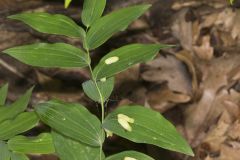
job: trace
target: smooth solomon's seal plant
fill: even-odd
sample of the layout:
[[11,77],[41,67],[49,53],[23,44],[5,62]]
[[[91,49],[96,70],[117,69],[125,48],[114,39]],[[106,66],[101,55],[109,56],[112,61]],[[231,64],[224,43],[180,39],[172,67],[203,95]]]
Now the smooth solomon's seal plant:
[[[107,101],[114,87],[114,76],[119,73],[138,63],[142,63],[153,59],[158,53],[160,49],[172,47],[168,45],[158,44],[129,44],[114,50],[104,56],[97,65],[93,68],[91,64],[91,52],[102,45],[117,32],[125,30],[129,24],[139,17],[150,8],[150,5],[146,4],[132,6],[120,9],[106,15],[102,16],[106,4],[106,0],[85,0],[83,6],[81,17],[82,22],[84,26],[79,26],[70,18],[59,14],[37,13],[23,13],[10,16],[10,19],[22,21],[39,32],[65,36],[79,40],[84,45],[80,48],[64,43],[37,43],[8,49],[2,52],[13,57],[26,64],[37,67],[56,68],[82,68],[87,67],[92,78],[82,84],[83,91],[92,100],[100,104],[101,110],[101,115],[100,119],[89,111],[83,105],[76,103],[67,103],[56,99],[34,106],[34,111],[26,111],[27,106],[32,92],[32,88],[28,90],[25,94],[9,106],[5,105],[5,101],[8,89],[8,84],[1,87],[0,94],[0,160],[28,160],[27,154],[55,154],[62,160],[154,160],[150,156],[133,150],[123,152],[108,156],[104,153],[103,146],[105,139],[115,135],[125,138],[136,143],[143,143],[153,145],[192,156],[194,155],[189,145],[177,131],[174,126],[159,113],[143,106],[136,105],[126,106],[120,106],[111,113],[106,113]],[[39,121],[47,125],[51,128],[51,132],[42,133],[36,137],[25,136],[22,134],[38,125]]]

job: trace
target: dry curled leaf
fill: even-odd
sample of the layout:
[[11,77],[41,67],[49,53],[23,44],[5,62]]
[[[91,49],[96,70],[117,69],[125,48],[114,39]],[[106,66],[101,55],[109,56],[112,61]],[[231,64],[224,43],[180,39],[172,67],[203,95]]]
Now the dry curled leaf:
[[166,84],[161,85],[163,86],[154,86],[152,90],[150,89],[147,94],[147,97],[148,103],[151,107],[152,108],[159,111],[159,112],[163,113],[168,110],[170,109],[177,104],[181,103],[185,103],[190,101],[191,99],[192,98],[188,95],[181,93],[174,92],[169,89],[166,85]]
[[199,85],[197,72],[197,68],[195,64],[194,60],[190,52],[185,50],[183,50],[175,54],[176,58],[177,58],[181,61],[187,66],[188,70],[191,75],[192,87],[192,95],[194,95],[198,94],[199,90],[198,91],[199,87],[198,85]]
[[210,43],[210,36],[203,36],[202,39],[201,45],[199,46],[194,46],[193,49],[196,54],[200,59],[207,60],[211,60],[213,58],[214,50]]
[[189,95],[191,95],[191,88],[192,90],[191,83],[191,77],[183,62],[179,60],[173,55],[168,54],[165,56],[161,55],[154,60],[148,63],[144,66],[142,70],[141,76],[145,81],[159,83],[167,82],[168,84],[169,89],[173,91],[183,93]]
[[187,50],[190,51],[192,50],[193,38],[193,23],[191,21],[187,22],[186,20],[186,16],[189,11],[189,9],[183,9],[176,13],[176,14],[171,27],[172,32],[173,36],[177,38],[179,40],[182,47]]

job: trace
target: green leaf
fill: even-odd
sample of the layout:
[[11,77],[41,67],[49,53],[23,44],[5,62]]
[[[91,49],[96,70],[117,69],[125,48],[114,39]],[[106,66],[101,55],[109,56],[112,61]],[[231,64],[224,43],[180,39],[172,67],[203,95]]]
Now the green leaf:
[[101,134],[102,130],[101,127],[101,123],[97,117],[89,112],[85,107],[79,104],[66,103],[59,101],[48,101],[50,102],[40,104],[36,107],[36,111],[42,121],[58,132],[73,139],[87,144],[93,146],[100,146],[104,140],[104,136]]
[[64,7],[67,8],[68,8],[72,0],[65,0]]
[[11,153],[11,160],[29,160],[29,159],[26,155],[18,153]]
[[121,31],[126,28],[132,22],[142,15],[150,6],[151,5],[137,5],[135,6],[127,7],[113,12],[101,18],[94,23],[93,24],[87,34],[87,38],[86,43],[88,48],[90,49],[94,49],[98,47],[108,40],[114,34],[117,32]]
[[73,20],[66,16],[58,14],[38,13],[20,13],[22,14],[13,15],[8,17],[8,18],[18,20],[23,22],[30,26],[36,30],[43,33],[51,34],[62,35],[70,37],[79,38],[83,39],[84,38],[86,33],[85,32],[81,27],[76,24]]
[[15,152],[29,154],[47,154],[54,153],[55,151],[52,138],[52,135],[48,133],[43,133],[36,137],[35,137],[15,136],[8,141],[8,148],[13,151]]
[[[97,89],[95,83],[91,80],[88,81],[83,83],[82,86],[85,93],[88,97],[95,101],[100,102],[101,102],[101,97],[103,101],[106,101],[108,99],[112,92],[114,87],[114,78],[110,78],[108,79],[104,79],[101,81],[97,82],[97,83],[99,90]],[[101,92],[101,96],[99,95],[99,91]]]
[[112,113],[108,115],[104,121],[103,126],[106,129],[120,136],[130,140],[137,143],[145,143],[155,145],[166,149],[183,153],[193,156],[193,151],[187,143],[177,131],[174,126],[159,113],[150,109],[144,107],[138,106],[123,106],[125,107],[120,107]]
[[126,151],[119,153],[106,158],[105,160],[125,160],[125,158],[130,158],[140,160],[154,160],[154,159],[142,153],[134,151]]
[[84,0],[82,15],[81,14],[83,24],[87,27],[91,26],[94,22],[100,18],[104,10],[106,4],[106,0]]
[[9,151],[6,143],[2,141],[0,141],[0,160],[10,160],[10,155],[11,155],[10,151]]
[[[67,137],[60,134],[54,131],[52,131],[52,134],[55,147],[57,155],[58,155],[61,160],[99,160],[100,154],[100,148],[98,147],[92,147],[79,142]],[[104,155],[102,151],[102,156],[104,160]]]
[[47,43],[37,43],[39,44],[34,44],[12,48],[8,49],[4,51],[2,51],[26,64],[39,67],[56,67],[67,68],[80,67],[84,67],[88,65],[87,55],[80,49],[68,44],[62,43],[49,44]]
[[0,106],[4,105],[7,97],[8,89],[8,84],[6,84],[0,88]]
[[147,62],[145,61],[152,60],[156,55],[160,49],[170,47],[166,45],[154,44],[132,44],[120,48],[113,51],[104,56],[99,63],[95,68],[93,72],[93,74],[96,79],[100,79],[106,77],[110,77],[120,72],[125,70],[138,63]]
[[37,115],[33,112],[26,112],[19,114],[15,119],[11,120],[7,120],[1,123],[0,124],[0,140],[6,140],[11,138],[14,137],[14,136],[29,130],[36,126],[38,123],[38,119]]
[[30,89],[21,97],[16,101],[9,106],[5,106],[0,108],[0,123],[6,120],[8,120],[12,119],[19,114],[25,110],[26,110],[28,104],[32,93],[33,88]]

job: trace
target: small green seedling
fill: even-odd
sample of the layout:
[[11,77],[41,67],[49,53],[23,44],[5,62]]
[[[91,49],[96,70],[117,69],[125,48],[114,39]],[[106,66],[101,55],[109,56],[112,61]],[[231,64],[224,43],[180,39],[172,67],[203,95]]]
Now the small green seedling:
[[[81,68],[88,67],[92,78],[82,84],[85,94],[91,99],[100,104],[102,113],[100,119],[88,111],[83,105],[75,103],[66,103],[60,100],[52,100],[35,106],[35,112],[25,112],[31,93],[31,89],[21,98],[8,107],[4,106],[7,93],[7,86],[3,86],[0,92],[0,160],[5,160],[28,159],[25,154],[45,154],[54,153],[62,160],[152,160],[154,159],[142,153],[134,151],[127,151],[116,154],[109,157],[105,157],[103,146],[105,139],[110,137],[114,134],[134,142],[139,143],[151,144],[159,147],[193,156],[192,150],[188,144],[177,131],[174,126],[159,113],[150,109],[138,105],[126,106],[121,106],[111,113],[106,113],[106,102],[112,93],[114,86],[114,76],[136,64],[146,62],[153,59],[161,49],[171,47],[171,46],[160,44],[129,44],[114,50],[104,56],[96,66],[92,69],[90,52],[102,45],[114,35],[118,32],[124,30],[134,21],[150,8],[149,4],[137,5],[123,8],[103,16],[106,0],[85,0],[81,17],[84,27],[79,26],[70,18],[63,15],[43,13],[22,13],[8,17],[11,19],[22,21],[34,29],[43,33],[61,35],[77,39],[82,42],[82,49],[69,44],[63,43],[37,43],[8,49],[3,52],[17,59],[22,62],[32,66],[52,68]],[[27,137],[18,135],[34,127],[38,123],[38,119],[50,127],[51,133],[43,133],[36,137]],[[66,1],[65,7],[68,7],[70,1]]]

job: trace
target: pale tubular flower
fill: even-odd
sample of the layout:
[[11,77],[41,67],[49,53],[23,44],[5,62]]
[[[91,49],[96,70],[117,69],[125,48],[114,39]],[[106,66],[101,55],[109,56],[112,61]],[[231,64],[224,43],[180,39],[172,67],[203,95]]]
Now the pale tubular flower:
[[113,136],[113,132],[110,131],[106,129],[105,130],[107,138],[110,137],[112,137]]
[[105,64],[109,65],[113,63],[117,63],[115,62],[119,61],[119,57],[115,56],[113,57],[111,57],[105,60]]
[[125,157],[124,160],[137,160],[137,159],[130,157]]
[[106,80],[106,77],[102,78],[99,80],[102,82],[106,82],[107,78]]
[[127,116],[128,115],[121,114],[119,114],[117,115],[118,119],[118,123],[126,130],[130,132],[132,131],[132,128],[130,124],[128,123],[134,123],[134,119]]

